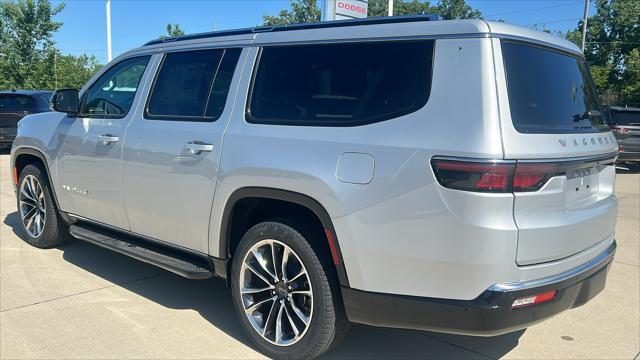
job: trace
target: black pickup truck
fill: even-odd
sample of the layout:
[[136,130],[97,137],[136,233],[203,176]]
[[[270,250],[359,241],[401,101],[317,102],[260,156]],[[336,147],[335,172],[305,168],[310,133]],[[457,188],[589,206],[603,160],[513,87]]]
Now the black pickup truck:
[[17,124],[20,119],[29,114],[45,112],[50,111],[49,104],[51,98],[52,92],[43,90],[0,90],[0,149],[11,147],[17,131]]

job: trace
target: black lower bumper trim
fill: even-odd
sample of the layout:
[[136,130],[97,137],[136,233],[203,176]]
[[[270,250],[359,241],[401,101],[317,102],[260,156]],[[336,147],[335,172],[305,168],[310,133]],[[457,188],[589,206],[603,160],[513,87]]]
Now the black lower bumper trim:
[[[604,289],[607,273],[613,256],[581,274],[562,281],[538,287],[512,291],[497,291],[487,290],[474,300],[454,300],[376,293],[347,288],[342,288],[343,300],[349,319],[353,322],[376,326],[423,330],[479,336],[494,336],[523,329],[568,309],[580,306],[594,297]],[[557,296],[550,302],[512,310],[513,301],[519,298],[533,295],[557,289]]]

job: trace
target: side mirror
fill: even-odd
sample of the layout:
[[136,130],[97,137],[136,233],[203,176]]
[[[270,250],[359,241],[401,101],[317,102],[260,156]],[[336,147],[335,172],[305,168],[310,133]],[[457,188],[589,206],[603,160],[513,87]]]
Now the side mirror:
[[78,90],[74,89],[60,89],[55,91],[52,97],[51,101],[53,110],[59,112],[63,112],[71,115],[75,115],[79,113],[79,99]]

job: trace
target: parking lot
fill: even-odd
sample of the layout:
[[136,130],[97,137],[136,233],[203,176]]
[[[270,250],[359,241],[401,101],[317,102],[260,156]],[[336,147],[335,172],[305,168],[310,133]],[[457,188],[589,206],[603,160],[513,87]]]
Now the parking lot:
[[[233,312],[229,292],[221,280],[200,281],[184,279],[165,271],[81,241],[73,241],[59,248],[47,250],[34,249],[22,240],[9,166],[9,157],[5,151],[0,156],[0,351],[1,359],[54,358],[98,359],[115,358],[140,359],[163,358],[262,358],[250,346]],[[343,343],[325,358],[442,358],[585,359],[637,359],[640,345],[640,175],[620,170],[616,185],[616,194],[620,202],[617,229],[618,251],[609,275],[606,290],[585,306],[567,312],[527,330],[492,338],[479,338],[414,331],[375,328],[355,325]]]

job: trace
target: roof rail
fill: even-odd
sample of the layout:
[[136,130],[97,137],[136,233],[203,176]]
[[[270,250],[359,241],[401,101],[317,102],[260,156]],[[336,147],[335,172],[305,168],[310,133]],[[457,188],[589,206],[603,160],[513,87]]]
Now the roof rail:
[[298,30],[328,28],[347,27],[354,26],[384,24],[427,21],[438,21],[443,19],[439,14],[426,14],[424,15],[413,15],[382,17],[372,17],[360,19],[354,19],[295,24],[248,28],[228,30],[200,33],[154,40],[147,42],[143,46],[153,45],[178,41],[211,38],[225,36],[249,34],[267,32],[274,32]]

